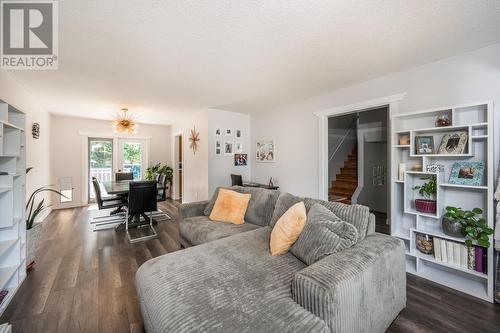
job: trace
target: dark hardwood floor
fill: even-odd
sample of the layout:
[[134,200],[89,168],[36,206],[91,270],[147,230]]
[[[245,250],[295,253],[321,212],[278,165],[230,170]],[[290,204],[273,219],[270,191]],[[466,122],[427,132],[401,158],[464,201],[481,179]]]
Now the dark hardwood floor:
[[[72,332],[143,332],[143,326],[135,289],[134,278],[137,268],[148,259],[180,249],[177,220],[177,203],[171,201],[161,204],[161,209],[173,217],[173,221],[163,222],[156,226],[159,238],[135,244],[129,244],[124,232],[117,233],[113,230],[93,232],[89,223],[91,214],[96,213],[88,207],[55,211],[47,218],[44,237],[36,266],[30,273],[2,317],[0,321],[13,323],[14,332]],[[500,332],[500,306],[483,302],[408,274],[408,304],[387,332]]]

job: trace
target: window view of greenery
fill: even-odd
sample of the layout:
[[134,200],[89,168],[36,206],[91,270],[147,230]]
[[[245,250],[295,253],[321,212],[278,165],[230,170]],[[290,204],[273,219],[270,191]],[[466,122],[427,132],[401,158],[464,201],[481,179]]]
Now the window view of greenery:
[[90,147],[90,168],[112,168],[112,143],[104,141],[92,141]]
[[89,188],[89,196],[92,200],[95,196],[94,189],[92,183],[92,178],[95,177],[102,184],[103,182],[112,180],[112,172],[113,150],[113,145],[111,141],[99,140],[91,140],[89,146],[89,163],[90,167]]
[[123,160],[124,166],[123,164],[124,171],[128,172],[132,172],[134,176],[134,179],[141,179],[142,172],[142,148],[140,143],[123,143]]

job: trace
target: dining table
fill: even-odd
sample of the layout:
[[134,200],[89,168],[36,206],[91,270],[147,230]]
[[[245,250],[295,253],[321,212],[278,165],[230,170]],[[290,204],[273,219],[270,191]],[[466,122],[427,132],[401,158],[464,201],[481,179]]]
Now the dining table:
[[[113,180],[111,181],[107,181],[103,182],[104,187],[108,195],[127,196],[129,192],[130,183],[134,180]],[[132,215],[129,218],[129,228],[137,227],[140,223],[140,219],[132,219]],[[122,208],[119,207],[110,213],[112,215],[125,212]],[[117,231],[125,229],[125,221],[119,224],[115,229]],[[167,187],[160,183],[157,183],[157,190],[163,190]],[[153,223],[155,224],[157,223],[153,218]]]
[[[104,187],[106,191],[109,195],[128,195],[129,189],[129,185],[132,180],[120,180],[118,181],[115,180],[111,181],[107,181],[103,182]],[[157,190],[161,190],[165,189],[166,186],[162,185],[164,184],[157,183]]]

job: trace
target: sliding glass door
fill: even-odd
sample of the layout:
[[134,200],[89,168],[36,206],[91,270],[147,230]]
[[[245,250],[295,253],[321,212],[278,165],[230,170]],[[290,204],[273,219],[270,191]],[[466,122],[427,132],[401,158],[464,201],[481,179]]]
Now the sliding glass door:
[[91,202],[95,198],[95,194],[92,182],[93,177],[97,178],[100,184],[106,181],[112,180],[113,174],[113,139],[89,138],[89,148],[88,150],[89,154],[88,158],[89,162],[89,198]]

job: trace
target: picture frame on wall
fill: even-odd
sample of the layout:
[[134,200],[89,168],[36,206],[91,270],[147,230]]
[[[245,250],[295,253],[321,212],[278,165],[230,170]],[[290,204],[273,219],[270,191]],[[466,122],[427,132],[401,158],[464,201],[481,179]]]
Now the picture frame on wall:
[[243,143],[241,142],[236,142],[234,146],[234,152],[238,154],[244,153],[243,152]]
[[416,136],[415,139],[415,144],[416,154],[434,154],[435,150],[434,149],[434,140],[433,136]]
[[440,146],[439,150],[439,154],[464,154],[468,139],[468,133],[464,131],[460,132],[448,133],[443,136]]
[[452,167],[449,180],[450,184],[462,185],[473,186],[480,186],[484,185],[483,183],[485,164],[484,162],[468,162],[464,161],[462,162],[455,162]]
[[224,155],[226,156],[230,156],[234,154],[234,142],[232,141],[224,141],[223,150]]
[[233,135],[232,129],[228,128],[226,128],[224,134],[226,137],[232,137]]
[[259,162],[274,162],[276,158],[275,151],[275,145],[274,140],[259,140],[256,144],[256,161]]
[[220,140],[215,140],[214,148],[214,152],[216,156],[222,156],[223,154],[223,150],[222,141]]
[[216,128],[214,132],[214,136],[217,137],[221,137],[223,132],[223,129],[221,128]]
[[247,154],[234,154],[234,166],[247,166],[248,157]]
[[243,136],[243,131],[240,129],[236,129],[235,132],[235,138],[237,139],[241,139]]

